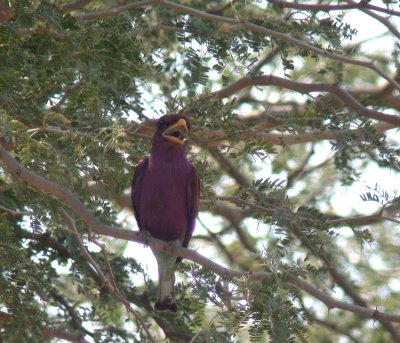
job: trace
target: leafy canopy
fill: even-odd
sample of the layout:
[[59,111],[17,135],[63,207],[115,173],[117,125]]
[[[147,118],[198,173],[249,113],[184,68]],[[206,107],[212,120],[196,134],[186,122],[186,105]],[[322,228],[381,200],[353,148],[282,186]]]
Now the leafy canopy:
[[[29,180],[21,181],[21,173],[6,167],[5,152],[0,150],[0,338],[7,342],[46,342],[58,337],[75,342],[142,342],[165,338],[173,342],[298,342],[336,342],[345,336],[349,342],[400,341],[400,326],[375,315],[362,313],[364,307],[395,314],[400,304],[398,279],[400,233],[398,228],[399,194],[376,183],[359,195],[352,187],[372,169],[397,176],[399,169],[398,137],[387,135],[399,126],[399,20],[398,1],[344,2],[225,1],[60,1],[13,0],[0,2],[0,145],[25,168],[61,187],[63,195],[38,187]],[[191,247],[229,268],[246,272],[240,276],[229,272],[219,276],[208,262],[203,265],[187,262],[177,267],[180,278],[175,291],[179,312],[175,315],[153,311],[155,285],[142,258],[132,255],[138,244],[91,234],[81,213],[72,211],[64,195],[70,191],[103,224],[132,230],[133,223],[128,191],[136,163],[149,152],[154,124],[150,119],[178,111],[190,116],[194,125],[189,156],[202,180],[202,210]],[[385,30],[381,35],[360,39],[354,12]],[[351,209],[359,199],[365,202],[362,213],[339,211],[336,193],[343,194],[342,189],[351,190],[341,198]],[[324,301],[319,292],[349,304],[341,310],[326,311],[319,299],[332,309],[339,303]],[[255,272],[267,273],[262,283],[252,280]],[[305,281],[311,288],[298,286]]]

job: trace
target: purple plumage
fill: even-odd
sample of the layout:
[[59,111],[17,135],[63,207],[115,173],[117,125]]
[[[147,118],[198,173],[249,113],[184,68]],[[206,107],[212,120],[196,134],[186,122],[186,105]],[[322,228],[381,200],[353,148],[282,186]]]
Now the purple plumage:
[[[190,122],[188,118],[182,115],[166,115],[159,119],[153,141],[151,155],[140,162],[136,168],[132,183],[132,202],[138,226],[141,231],[149,231],[153,237],[187,247],[193,233],[199,204],[199,189],[200,185],[197,173],[186,157],[187,136],[190,129]],[[158,262],[159,276],[159,285],[158,298],[155,308],[159,310],[170,310],[174,312],[178,309],[173,301],[174,269],[174,264],[182,259],[152,250]]]

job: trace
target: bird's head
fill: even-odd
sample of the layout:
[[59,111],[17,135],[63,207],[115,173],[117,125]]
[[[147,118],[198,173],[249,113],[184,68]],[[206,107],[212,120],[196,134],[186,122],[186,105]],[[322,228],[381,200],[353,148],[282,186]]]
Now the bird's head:
[[153,144],[156,143],[160,144],[161,143],[166,144],[172,146],[184,146],[186,145],[191,127],[191,123],[188,117],[178,114],[171,114],[169,115],[165,115],[158,120],[157,124],[157,128],[155,133],[153,137]]

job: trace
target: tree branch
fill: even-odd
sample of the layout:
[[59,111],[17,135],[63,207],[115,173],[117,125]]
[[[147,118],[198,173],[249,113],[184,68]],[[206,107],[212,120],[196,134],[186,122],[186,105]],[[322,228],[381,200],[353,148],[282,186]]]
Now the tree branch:
[[[5,169],[15,177],[27,183],[37,189],[38,191],[52,195],[72,209],[86,224],[90,228],[91,232],[106,236],[150,245],[153,248],[164,253],[185,258],[203,266],[211,270],[218,275],[224,277],[239,278],[246,278],[252,281],[261,281],[271,276],[271,273],[265,272],[245,272],[232,270],[217,263],[192,250],[181,247],[174,247],[166,242],[153,238],[144,239],[140,233],[107,226],[100,222],[82,203],[72,192],[30,171],[23,166],[9,155],[7,151],[0,145],[0,158]],[[330,309],[340,309],[382,321],[395,322],[400,322],[400,315],[387,313],[361,306],[351,304],[331,298],[323,292],[301,279],[287,274],[286,281],[324,303]]]
[[363,117],[374,119],[392,124],[397,127],[400,126],[400,116],[396,115],[391,115],[377,111],[372,110],[365,107],[347,91],[343,89],[337,84],[323,83],[303,83],[270,75],[266,75],[256,76],[248,75],[237,81],[225,88],[207,95],[202,98],[207,99],[214,97],[220,99],[228,97],[236,93],[245,88],[252,86],[276,86],[292,90],[304,94],[315,92],[324,92],[331,93],[335,96],[350,108]]
[[[309,162],[314,153],[314,146],[313,144],[310,150],[295,169],[290,171],[288,174],[286,185],[286,189],[288,189],[292,187],[295,181],[303,175],[308,162]],[[326,162],[325,160],[323,163]]]

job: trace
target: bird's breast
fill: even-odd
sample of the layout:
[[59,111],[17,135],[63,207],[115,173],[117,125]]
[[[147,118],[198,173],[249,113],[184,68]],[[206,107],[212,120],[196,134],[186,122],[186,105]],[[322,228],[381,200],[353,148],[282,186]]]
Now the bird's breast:
[[190,171],[190,163],[175,163],[171,160],[166,159],[159,163],[153,163],[143,176],[143,191],[140,198],[141,206],[141,213],[140,213],[142,228],[150,232],[155,237],[166,241],[170,241],[178,239],[183,239],[187,230],[189,217],[188,212],[188,195]]

